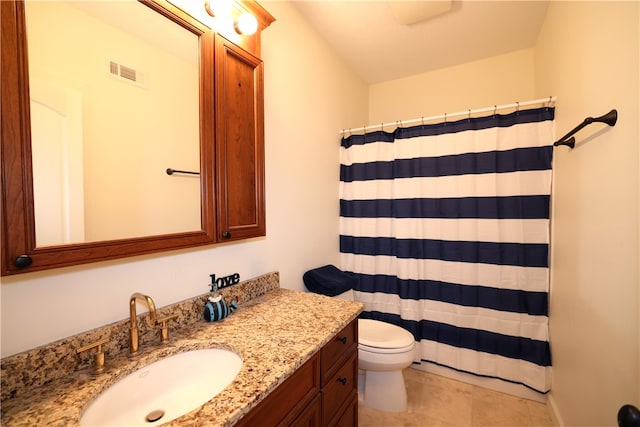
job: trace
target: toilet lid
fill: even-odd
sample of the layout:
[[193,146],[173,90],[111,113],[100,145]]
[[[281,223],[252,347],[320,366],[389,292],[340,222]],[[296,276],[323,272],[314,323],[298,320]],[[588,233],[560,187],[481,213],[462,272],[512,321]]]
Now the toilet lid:
[[358,337],[359,343],[370,347],[379,348],[403,348],[414,344],[414,338],[412,334],[406,330],[398,326],[385,322],[369,319],[358,319]]

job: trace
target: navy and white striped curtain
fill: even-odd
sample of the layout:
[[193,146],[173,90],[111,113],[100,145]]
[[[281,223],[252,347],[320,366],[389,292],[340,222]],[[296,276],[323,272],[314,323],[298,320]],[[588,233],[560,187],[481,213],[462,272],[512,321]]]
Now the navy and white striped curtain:
[[540,108],[500,115],[398,129],[393,132],[380,131],[343,138],[341,143],[340,226],[341,268],[358,276],[355,298],[366,304],[363,316],[400,325],[413,333],[418,343],[418,364],[434,364],[485,377],[496,378],[544,393],[550,389],[550,352],[548,340],[549,226],[554,108]]

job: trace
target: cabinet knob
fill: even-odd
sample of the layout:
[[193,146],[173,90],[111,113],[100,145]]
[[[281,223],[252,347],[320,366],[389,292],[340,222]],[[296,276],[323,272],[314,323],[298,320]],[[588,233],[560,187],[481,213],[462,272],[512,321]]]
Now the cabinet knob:
[[636,407],[629,404],[625,404],[619,409],[617,417],[619,427],[631,427],[639,425],[640,419],[640,410]]
[[231,237],[231,233],[228,231],[226,231],[222,234],[223,238],[228,239]]
[[339,341],[343,344],[346,344],[347,342],[347,338],[346,336],[342,336],[342,337],[336,339]]
[[15,258],[14,262],[14,266],[18,268],[25,268],[29,267],[32,263],[32,258],[27,255],[22,255]]
[[342,378],[338,378],[336,381],[342,384],[343,386],[346,385],[347,381],[347,378],[345,377],[340,377]]

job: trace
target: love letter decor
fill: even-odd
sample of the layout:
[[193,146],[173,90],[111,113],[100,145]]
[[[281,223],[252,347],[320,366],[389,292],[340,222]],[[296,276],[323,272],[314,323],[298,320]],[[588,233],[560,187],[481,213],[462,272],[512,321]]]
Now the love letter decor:
[[239,273],[235,273],[230,275],[222,277],[216,278],[215,274],[210,274],[211,280],[211,292],[216,292],[216,290],[233,285],[240,283],[240,278]]

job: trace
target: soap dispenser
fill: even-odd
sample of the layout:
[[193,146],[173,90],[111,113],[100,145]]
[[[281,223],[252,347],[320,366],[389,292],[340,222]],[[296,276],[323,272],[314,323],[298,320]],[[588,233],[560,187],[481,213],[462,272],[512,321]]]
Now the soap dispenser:
[[214,281],[211,285],[211,294],[208,298],[208,301],[205,305],[203,314],[206,321],[211,322],[221,320],[230,315],[234,310],[238,308],[236,301],[234,300],[229,304],[223,299],[218,289],[216,282]]

